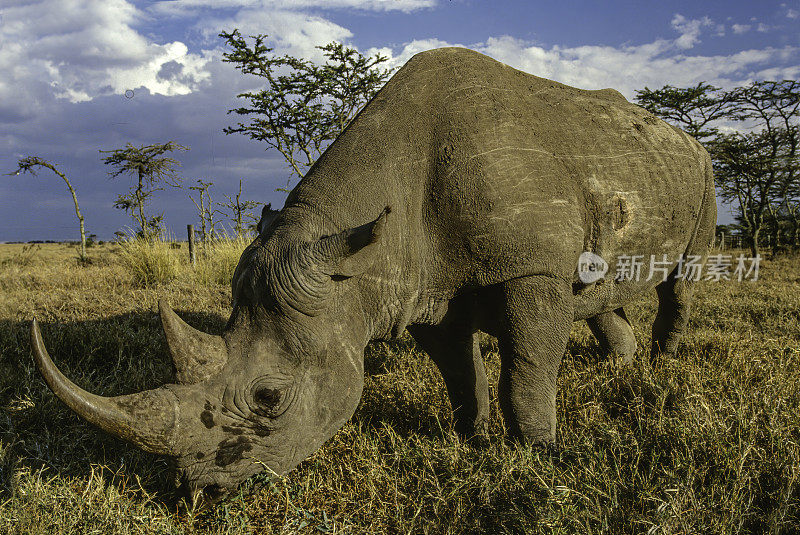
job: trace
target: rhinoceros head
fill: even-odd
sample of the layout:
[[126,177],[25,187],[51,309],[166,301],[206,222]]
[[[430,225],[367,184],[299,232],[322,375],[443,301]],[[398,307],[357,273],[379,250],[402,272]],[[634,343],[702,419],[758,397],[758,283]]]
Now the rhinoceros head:
[[262,233],[243,253],[233,279],[234,309],[222,336],[203,333],[187,325],[163,301],[159,303],[160,315],[176,371],[176,383],[128,395],[104,397],[85,392],[56,369],[45,348],[36,321],[32,322],[31,337],[35,362],[50,388],[66,405],[89,422],[147,451],[176,458],[176,482],[184,486],[193,501],[216,501],[249,476],[265,470],[272,474],[284,474],[321,446],[354,413],[363,387],[363,349],[369,337],[357,285],[347,281],[373,263],[388,209],[373,222],[307,243]]

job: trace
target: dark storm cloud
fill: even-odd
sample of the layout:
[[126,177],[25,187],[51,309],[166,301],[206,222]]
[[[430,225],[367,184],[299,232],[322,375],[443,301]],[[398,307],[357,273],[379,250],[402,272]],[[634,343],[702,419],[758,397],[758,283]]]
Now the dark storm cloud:
[[[247,198],[280,206],[285,195],[274,190],[285,185],[287,174],[282,160],[266,152],[262,146],[238,134],[227,136],[221,130],[235,119],[226,112],[236,105],[235,93],[245,89],[243,78],[229,66],[219,63],[212,68],[221,82],[196,93],[180,96],[153,95],[145,89],[135,89],[132,99],[120,94],[97,97],[87,102],[71,103],[51,98],[36,116],[13,124],[5,123],[6,134],[2,138],[4,149],[0,155],[0,172],[6,173],[16,168],[17,158],[34,154],[55,163],[71,180],[77,191],[88,229],[107,239],[114,232],[131,222],[112,206],[117,195],[127,190],[130,181],[124,177],[109,180],[101,151],[123,148],[127,142],[135,145],[161,143],[172,140],[189,147],[191,151],[175,154],[183,164],[180,170],[186,187],[201,179],[215,182],[212,192],[217,200],[223,200],[222,194],[234,194],[242,178]],[[0,240],[75,238],[75,218],[68,191],[60,179],[45,168],[35,177],[24,175],[0,178],[0,196],[6,209],[0,210]],[[165,211],[167,225],[177,234],[196,218],[195,209],[185,192],[169,188],[157,193],[153,208],[155,212]]]

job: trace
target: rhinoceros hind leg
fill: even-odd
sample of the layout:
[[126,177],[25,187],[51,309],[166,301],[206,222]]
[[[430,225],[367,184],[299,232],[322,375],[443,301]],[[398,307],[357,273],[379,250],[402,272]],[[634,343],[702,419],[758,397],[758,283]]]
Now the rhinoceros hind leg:
[[556,433],[556,382],[561,361],[565,352],[573,319],[572,294],[570,284],[548,276],[530,276],[509,281],[501,285],[501,309],[498,315],[501,319],[497,333],[501,359],[501,371],[498,389],[499,402],[507,429],[511,437],[531,444],[545,444],[554,442]]
[[453,412],[456,433],[466,440],[476,439],[479,443],[487,437],[489,410],[489,392],[484,364],[479,345],[478,334],[469,317],[452,318],[448,316],[443,324],[435,326],[425,325],[408,326],[408,330],[422,349],[430,356],[437,366],[444,379]]
[[656,286],[659,303],[658,309],[652,329],[651,359],[664,355],[672,355],[676,352],[678,344],[689,318],[692,290],[692,283],[684,279],[676,278],[674,272],[667,280]]
[[615,310],[587,319],[587,323],[595,337],[603,349],[612,355],[620,358],[623,364],[629,364],[633,361],[637,347],[636,339],[631,325],[622,307]]
[[[679,276],[679,270],[677,266],[666,280],[656,286],[659,303],[658,310],[652,328],[651,360],[664,355],[673,355],[676,351],[682,335],[688,322],[694,285],[691,277]],[[711,171],[711,162],[707,159],[706,192],[698,221],[698,226],[684,254],[685,258],[700,257],[700,265],[704,264],[708,250],[714,238],[716,226],[716,204],[714,199],[713,178]]]

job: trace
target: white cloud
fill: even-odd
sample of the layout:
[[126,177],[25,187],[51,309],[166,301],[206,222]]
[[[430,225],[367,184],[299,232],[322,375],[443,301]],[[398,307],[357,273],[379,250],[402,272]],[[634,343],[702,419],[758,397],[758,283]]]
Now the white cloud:
[[[46,0],[35,4],[26,4],[4,9],[0,35],[0,71],[5,73],[0,89],[0,102],[14,102],[23,108],[29,108],[39,102],[61,97],[72,102],[86,101],[103,94],[121,93],[128,89],[145,88],[155,94],[176,95],[189,93],[209,77],[204,67],[210,58],[208,53],[189,53],[186,45],[178,41],[162,44],[153,43],[134,29],[142,15],[126,0],[84,1]],[[0,114],[7,107],[0,103]]]
[[773,67],[760,70],[753,76],[753,80],[795,80],[800,78],[800,65],[794,65],[796,66],[782,67]]
[[356,9],[381,12],[394,11],[410,12],[421,9],[434,7],[438,0],[161,0],[153,4],[148,10],[162,15],[179,16],[194,14],[200,9],[240,9],[245,8],[272,11],[299,10],[313,8],[338,9]]
[[747,32],[751,29],[751,25],[741,24],[732,24],[732,29],[735,34],[743,34]]
[[[680,35],[672,39],[657,39],[649,43],[616,47],[591,45],[572,47],[553,46],[546,48],[509,36],[492,37],[483,42],[469,44],[470,47],[516,68],[532,74],[582,88],[593,89],[612,87],[619,90],[629,99],[643,86],[660,87],[664,85],[687,86],[703,81],[724,87],[746,84],[756,79],[770,79],[797,78],[800,68],[796,61],[800,48],[791,46],[746,50],[726,55],[691,55],[688,51],[699,43],[702,31],[707,28],[719,35],[725,29],[709,18],[690,19],[676,13],[670,24]],[[412,41],[396,52],[387,47],[370,49],[369,54],[377,52],[390,57],[391,66],[399,66],[420,51],[445,46],[461,46],[434,39]],[[733,24],[733,33],[742,33],[750,29],[750,25]]]
[[357,9],[367,11],[396,11],[409,12],[436,6],[437,0],[171,0],[157,2],[148,9],[155,14],[182,17],[192,16],[200,18],[195,26],[210,43],[219,44],[217,35],[221,29],[230,30],[237,27],[243,35],[265,34],[269,36],[268,46],[274,47],[276,53],[285,53],[317,61],[323,60],[323,55],[316,47],[333,41],[344,42],[354,36],[350,30],[318,15],[307,12],[315,8],[334,9]]
[[451,43],[437,39],[423,39],[413,41],[405,44],[398,54],[394,53],[393,49],[388,47],[374,48],[369,49],[364,53],[370,56],[374,55],[378,53],[389,58],[386,64],[388,68],[398,68],[407,62],[411,57],[420,52],[437,48],[452,46],[463,46],[465,45]]
[[675,41],[675,45],[682,49],[689,49],[699,42],[699,36],[703,27],[712,26],[713,22],[708,16],[701,19],[688,19],[680,14],[675,14],[671,22],[672,27],[681,33],[680,37]]
[[771,29],[771,27],[763,23],[759,23],[756,29],[756,31],[763,33],[768,33]]
[[221,29],[231,30],[237,27],[243,35],[265,34],[269,35],[270,43],[277,53],[285,53],[318,61],[322,59],[322,53],[315,47],[334,41],[343,42],[353,36],[350,30],[321,17],[300,12],[288,11],[265,11],[254,9],[243,9],[231,18],[206,19],[197,26],[206,37],[214,39]]
[[[744,84],[754,79],[780,79],[797,75],[798,66],[765,68],[772,62],[785,62],[800,53],[800,49],[793,47],[741,51],[727,56],[694,56],[683,53],[685,33],[673,40],[660,39],[643,45],[618,47],[600,46],[558,47],[545,48],[508,36],[492,38],[482,43],[473,43],[470,47],[516,68],[532,74],[582,88],[593,89],[611,87],[620,91],[629,99],[643,86],[660,87],[664,85],[687,86],[703,81],[725,87]],[[377,51],[390,56],[392,65],[400,65],[417,52],[437,47],[453,45],[437,40],[421,40],[408,43],[395,56],[390,49],[372,49],[369,53]]]

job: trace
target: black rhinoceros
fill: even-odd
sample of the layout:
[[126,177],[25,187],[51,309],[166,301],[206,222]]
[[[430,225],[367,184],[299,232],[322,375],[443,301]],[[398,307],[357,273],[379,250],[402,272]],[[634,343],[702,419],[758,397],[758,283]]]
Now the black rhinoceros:
[[[467,438],[484,432],[489,412],[489,390],[476,332],[480,330],[497,337],[502,364],[498,395],[506,427],[515,438],[532,443],[550,443],[556,435],[556,378],[573,321],[586,319],[603,346],[629,360],[637,345],[622,306],[656,289],[660,301],[652,337],[653,352],[674,352],[687,317],[692,285],[675,271],[679,255],[703,255],[714,233],[716,213],[711,164],[706,151],[691,137],[632,104],[614,90],[585,91],[527,74],[468,49],[445,48],[419,53],[401,68],[318,160],[287,198],[284,208],[259,226],[260,234],[243,254],[232,281],[233,311],[221,337],[202,333],[185,324],[163,302],[159,308],[176,371],[176,383],[129,395],[102,398],[80,389],[59,372],[47,355],[35,322],[31,331],[36,363],[51,389],[81,418],[148,451],[177,458],[178,476],[197,494],[212,499],[266,467],[279,475],[289,471],[328,440],[355,412],[363,387],[363,352],[369,340],[393,338],[407,330],[441,369],[453,409],[456,430]],[[669,277],[613,277],[618,255],[667,258]],[[610,269],[606,276],[588,283],[577,276],[578,259],[586,251],[607,259]]]

